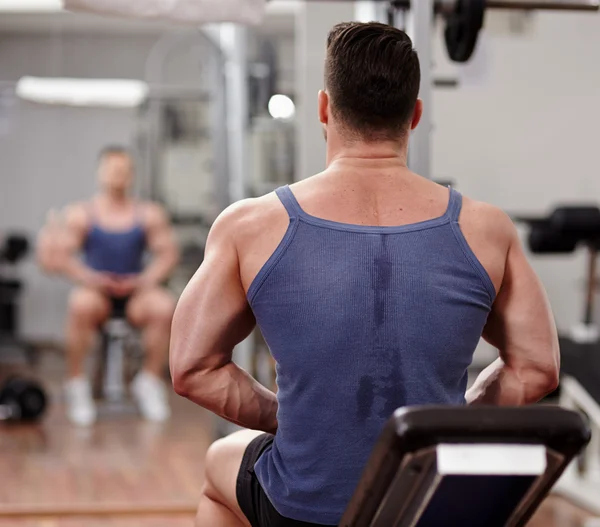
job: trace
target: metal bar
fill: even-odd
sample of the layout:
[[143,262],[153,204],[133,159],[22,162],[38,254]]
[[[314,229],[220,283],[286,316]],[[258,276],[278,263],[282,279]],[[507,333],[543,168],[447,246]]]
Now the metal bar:
[[588,249],[588,270],[587,285],[586,306],[584,322],[586,326],[592,325],[594,321],[594,308],[597,283],[597,251],[592,243]]
[[421,62],[421,90],[419,96],[423,103],[424,111],[420,125],[412,134],[409,149],[409,166],[411,170],[424,177],[432,178],[431,168],[432,120],[432,106],[433,102],[432,91],[433,82],[432,69],[433,65],[432,46],[432,29],[434,22],[434,0],[419,0],[414,3],[410,13],[409,31]]
[[[530,10],[585,11],[598,11],[600,8],[600,0],[487,0],[487,7],[493,9]],[[436,11],[446,12],[455,3],[451,0],[436,0],[435,5]],[[392,5],[397,8],[402,9],[409,9],[411,6],[411,0],[392,0]]]
[[498,9],[533,10],[559,10],[582,11],[598,11],[600,8],[600,0],[488,0],[487,5],[489,8]]

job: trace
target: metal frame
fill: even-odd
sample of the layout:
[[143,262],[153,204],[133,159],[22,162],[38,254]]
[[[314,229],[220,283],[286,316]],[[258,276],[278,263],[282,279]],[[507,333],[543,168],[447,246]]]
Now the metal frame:
[[195,29],[179,31],[166,34],[155,43],[146,60],[144,77],[150,88],[150,94],[146,109],[144,156],[146,193],[155,199],[158,192],[157,156],[160,132],[162,125],[161,109],[164,100],[176,98],[190,100],[201,100],[208,95],[190,87],[169,86],[164,81],[164,68],[168,59],[175,50],[182,45],[199,42],[211,49],[216,60],[216,64],[211,64],[215,78],[221,81],[219,87],[213,90],[210,95],[214,100],[212,123],[216,153],[215,157],[216,163],[214,181],[217,203],[224,209],[230,202],[229,188],[224,184],[228,179],[229,169],[227,131],[225,124],[228,116],[226,98],[228,91],[223,72],[227,58],[222,44],[218,39],[218,35],[214,36],[207,31]]
[[573,377],[565,377],[561,382],[561,390],[560,405],[566,408],[584,413],[588,417],[592,430],[592,441],[579,459],[572,463],[555,487],[555,492],[581,505],[595,514],[600,515],[600,406]]
[[[567,11],[597,11],[600,7],[600,0],[487,0],[486,4],[487,8],[496,9],[521,10],[544,10]],[[435,0],[435,11],[438,13],[445,13],[452,10],[457,0]],[[411,0],[391,0],[394,7],[402,9],[413,8]],[[422,1],[417,0],[416,4]]]

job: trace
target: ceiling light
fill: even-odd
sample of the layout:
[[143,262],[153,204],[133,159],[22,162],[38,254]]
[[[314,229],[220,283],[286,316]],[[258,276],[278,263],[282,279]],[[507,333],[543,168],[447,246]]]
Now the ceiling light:
[[106,107],[123,108],[140,106],[148,96],[149,89],[147,84],[141,81],[118,79],[88,79],[23,77],[17,82],[16,93],[21,98],[35,103],[73,106]]
[[272,96],[268,104],[268,110],[271,116],[275,119],[288,120],[293,118],[295,114],[295,105],[291,98],[284,95],[278,94]]
[[63,4],[62,0],[0,0],[0,11],[5,13],[9,12],[12,13],[53,12],[62,11]]

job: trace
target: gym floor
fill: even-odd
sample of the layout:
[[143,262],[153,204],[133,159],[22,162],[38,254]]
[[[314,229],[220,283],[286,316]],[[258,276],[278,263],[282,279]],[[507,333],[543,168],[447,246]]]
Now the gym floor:
[[[142,421],[135,416],[103,417],[96,426],[88,430],[75,428],[66,421],[60,397],[61,362],[52,355],[41,366],[53,399],[52,409],[42,426],[2,426],[0,433],[0,527],[191,527],[203,479],[203,461],[205,453],[215,435],[215,420],[211,414],[172,394],[173,417],[167,425],[156,425]],[[530,525],[534,527],[582,527],[587,517],[585,513],[562,499],[553,497],[544,505]]]

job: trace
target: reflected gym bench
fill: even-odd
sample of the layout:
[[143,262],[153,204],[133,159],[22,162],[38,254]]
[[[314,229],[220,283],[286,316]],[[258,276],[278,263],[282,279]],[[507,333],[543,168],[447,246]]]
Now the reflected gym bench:
[[143,360],[143,354],[136,331],[127,322],[125,312],[125,302],[113,301],[112,311],[108,320],[101,330],[101,335],[98,359],[94,376],[94,397],[102,401],[99,410],[101,414],[127,414],[136,413],[137,409],[127,397],[127,384],[139,368]]
[[580,414],[556,407],[537,406],[521,408],[476,407],[424,407],[398,410],[390,420],[372,454],[355,493],[339,527],[515,527],[525,525],[546,497],[554,484],[566,468],[590,440],[590,431]]

